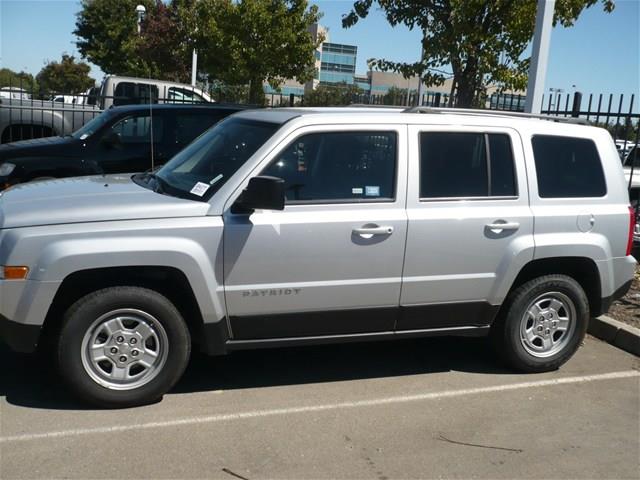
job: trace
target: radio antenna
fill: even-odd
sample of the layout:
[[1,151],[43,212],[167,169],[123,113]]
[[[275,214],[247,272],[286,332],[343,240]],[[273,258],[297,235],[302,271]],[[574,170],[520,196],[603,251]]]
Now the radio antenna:
[[149,103],[150,125],[149,133],[150,135],[150,143],[151,165],[152,174],[155,166],[154,161],[154,149],[153,126],[153,117],[152,104],[153,86],[151,82],[150,70],[149,72]]

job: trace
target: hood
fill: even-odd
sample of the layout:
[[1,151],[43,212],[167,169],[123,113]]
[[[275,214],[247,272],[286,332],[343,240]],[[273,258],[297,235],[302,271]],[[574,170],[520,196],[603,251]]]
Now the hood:
[[209,203],[181,199],[156,193],[134,183],[128,175],[71,178],[22,184],[11,188],[0,195],[0,228],[10,228],[91,222],[202,216],[206,215],[209,209]]
[[5,161],[13,158],[38,155],[43,154],[47,156],[51,156],[63,152],[67,151],[67,147],[73,144],[80,143],[83,141],[70,137],[48,137],[28,140],[18,141],[0,145],[0,161]]

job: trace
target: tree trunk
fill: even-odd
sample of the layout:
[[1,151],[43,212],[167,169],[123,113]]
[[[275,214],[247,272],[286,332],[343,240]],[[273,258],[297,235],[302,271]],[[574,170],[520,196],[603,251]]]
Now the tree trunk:
[[456,107],[463,108],[472,108],[473,106],[476,90],[476,81],[474,77],[462,75],[457,80],[456,103]]
[[264,92],[263,83],[262,79],[257,79],[255,78],[250,80],[249,97],[249,104],[263,105],[265,102],[265,97]]

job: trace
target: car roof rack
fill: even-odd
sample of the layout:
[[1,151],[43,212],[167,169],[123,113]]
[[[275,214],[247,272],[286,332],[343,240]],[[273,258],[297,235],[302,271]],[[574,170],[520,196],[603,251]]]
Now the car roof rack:
[[574,117],[563,117],[547,115],[497,110],[469,109],[461,108],[426,107],[421,106],[407,108],[402,112],[407,113],[443,114],[474,115],[485,115],[507,117],[538,119],[546,120],[561,123],[566,123],[584,125],[591,125],[591,123],[585,119]]

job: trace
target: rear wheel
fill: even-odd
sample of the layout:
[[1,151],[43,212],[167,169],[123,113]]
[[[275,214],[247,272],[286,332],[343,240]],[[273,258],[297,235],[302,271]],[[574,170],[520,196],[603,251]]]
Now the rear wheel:
[[579,347],[585,335],[589,317],[589,304],[584,290],[573,278],[563,275],[549,275],[534,279],[522,285],[509,295],[500,317],[492,327],[492,338],[498,351],[510,366],[518,370],[529,372],[541,372],[555,370],[569,359]]
[[190,339],[188,329],[180,314],[170,301],[155,291],[137,287],[112,287],[92,293],[77,301],[66,313],[56,348],[59,370],[63,378],[76,393],[89,402],[104,407],[124,407],[144,404],[158,400],[177,382],[187,365],[190,353]]

